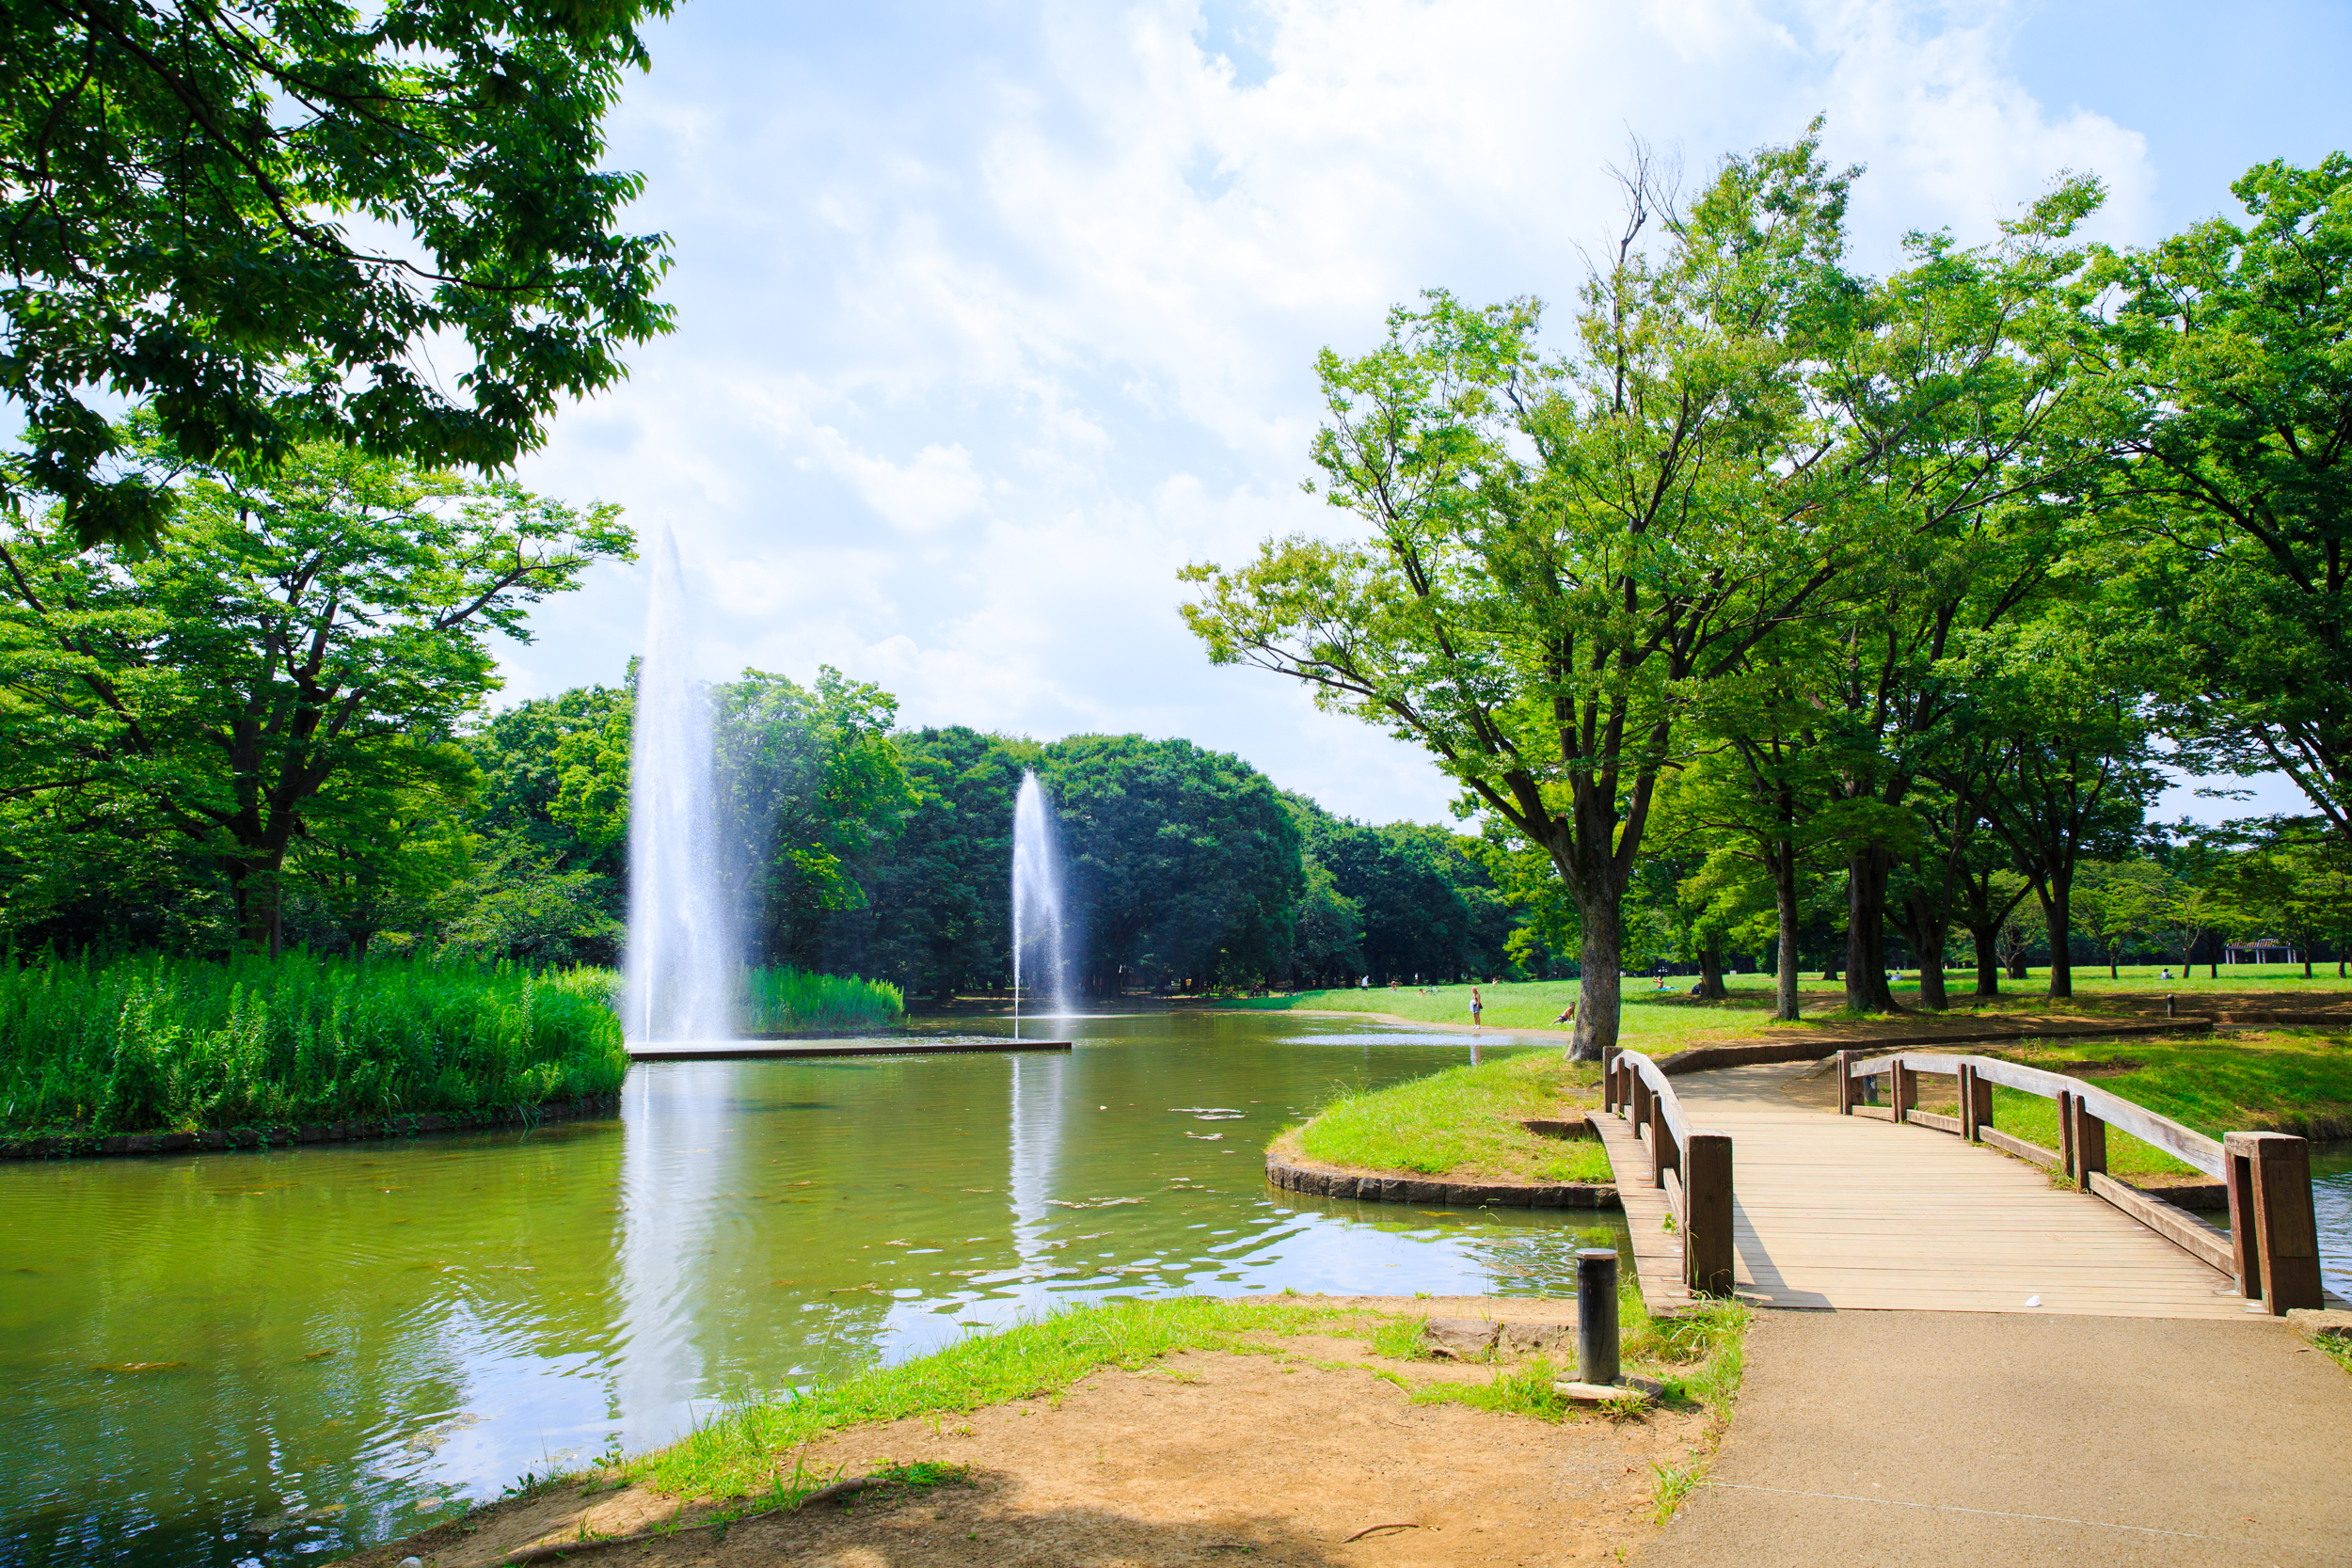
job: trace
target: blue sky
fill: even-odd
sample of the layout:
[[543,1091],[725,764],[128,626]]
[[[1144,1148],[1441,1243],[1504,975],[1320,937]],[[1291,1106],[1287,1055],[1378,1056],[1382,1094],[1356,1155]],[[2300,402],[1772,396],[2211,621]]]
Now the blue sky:
[[[1613,209],[1605,170],[1634,131],[1702,175],[1721,151],[1788,139],[1824,111],[1830,156],[1869,166],[1852,210],[1856,259],[1883,267],[1907,229],[1945,227],[1977,239],[2064,168],[2095,170],[2112,188],[2100,236],[2140,242],[2225,208],[2233,177],[2271,156],[2308,162],[2352,142],[2337,65],[2352,55],[2352,7],[2320,6],[1544,3],[811,5],[689,0],[649,37],[655,61],[612,121],[612,163],[649,177],[631,223],[674,235],[676,334],[634,354],[628,384],[566,414],[522,477],[565,499],[621,501],[639,529],[677,531],[712,678],[755,666],[805,680],[824,662],[897,692],[902,719],[1052,736],[1098,730],[1183,736],[1242,754],[1279,782],[1359,817],[1443,819],[1450,790],[1419,752],[1259,672],[1211,669],[1177,617],[1183,563],[1240,558],[1266,534],[1341,522],[1298,489],[1315,420],[1313,354],[1370,346],[1388,306],[1435,285],[1481,300],[1532,293],[1565,306]],[[508,650],[509,700],[620,677],[643,633],[644,571],[612,566],[535,617],[536,642]],[[2163,809],[2233,816],[2180,791]]]

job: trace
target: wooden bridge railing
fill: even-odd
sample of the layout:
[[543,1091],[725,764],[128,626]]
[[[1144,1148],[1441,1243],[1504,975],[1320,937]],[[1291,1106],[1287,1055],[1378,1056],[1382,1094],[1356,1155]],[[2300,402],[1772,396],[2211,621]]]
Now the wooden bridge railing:
[[[2217,1141],[2078,1079],[1989,1057],[1909,1052],[1868,1057],[1849,1049],[1836,1055],[1840,1111],[1885,1114],[1893,1120],[1929,1126],[2058,1170],[2081,1191],[2103,1198],[2133,1219],[2235,1280],[2242,1294],[2276,1314],[2324,1304],[2307,1140],[2279,1132],[2233,1132]],[[2107,1175],[2106,1131],[2119,1129],[2225,1183],[2231,1225],[2227,1237],[2189,1212]],[[1997,1085],[2056,1101],[2061,1148],[2049,1150],[1994,1127],[1993,1089]],[[1920,1072],[1957,1079],[1959,1117],[1921,1112],[1916,1079]],[[1889,1106],[1863,1105],[1867,1084],[1887,1081]]]
[[1619,1051],[1609,1056],[1603,1070],[1603,1111],[1625,1116],[1649,1152],[1651,1185],[1664,1189],[1682,1247],[1684,1282],[1692,1292],[1729,1297],[1735,1284],[1733,1149],[1729,1132],[1691,1127],[1669,1080],[1651,1058],[1638,1052]]

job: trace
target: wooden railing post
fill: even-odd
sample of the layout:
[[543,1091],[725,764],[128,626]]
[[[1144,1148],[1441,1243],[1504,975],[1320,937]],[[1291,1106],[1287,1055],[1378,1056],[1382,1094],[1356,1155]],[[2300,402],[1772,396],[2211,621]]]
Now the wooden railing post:
[[1627,1068],[1630,1091],[1631,1120],[1638,1132],[1645,1130],[1651,1125],[1651,1090],[1640,1073],[1629,1064]]
[[1734,1205],[1732,1137],[1726,1132],[1691,1130],[1682,1167],[1685,1198],[1684,1250],[1687,1286],[1695,1292],[1728,1297],[1735,1289]]
[[2074,1096],[2073,1146],[2075,1168],[2074,1175],[2078,1190],[2088,1194],[2091,1190],[2090,1178],[2092,1172],[2105,1173],[2106,1169],[2106,1123],[2088,1109],[2081,1096]]
[[1970,1137],[1980,1141],[1982,1131],[1994,1126],[1993,1082],[1979,1076],[1972,1067],[1968,1079],[1971,1127]]
[[2060,1146],[2060,1172],[2070,1180],[2075,1179],[2074,1108],[2076,1096],[2062,1089],[2056,1097]]
[[1666,1171],[1678,1166],[1678,1151],[1675,1149],[1673,1135],[1669,1127],[1662,1100],[1654,1091],[1649,1095],[1650,1106],[1649,1128],[1653,1187],[1664,1188]]
[[1842,1049],[1836,1053],[1835,1069],[1837,1079],[1839,1113],[1850,1117],[1859,1097],[1857,1083],[1851,1071],[1852,1064],[1859,1059],[1859,1052],[1850,1049]]
[[1973,1079],[1973,1068],[1963,1060],[1957,1070],[1957,1113],[1963,1141],[1975,1142]]
[[1601,1072],[1601,1084],[1603,1094],[1603,1109],[1605,1113],[1613,1113],[1617,1108],[1617,1065],[1620,1053],[1613,1048],[1605,1053]]
[[1910,1110],[1915,1106],[1917,1097],[1916,1075],[1899,1056],[1892,1061],[1890,1070],[1890,1091],[1893,1106],[1892,1120],[1898,1124],[1904,1122]]
[[2259,1300],[2274,1317],[2298,1307],[2319,1308],[2324,1304],[2310,1175],[2308,1142],[2297,1136],[2268,1132],[2229,1132],[2223,1139],[2233,1258],[2239,1291],[2250,1301]]

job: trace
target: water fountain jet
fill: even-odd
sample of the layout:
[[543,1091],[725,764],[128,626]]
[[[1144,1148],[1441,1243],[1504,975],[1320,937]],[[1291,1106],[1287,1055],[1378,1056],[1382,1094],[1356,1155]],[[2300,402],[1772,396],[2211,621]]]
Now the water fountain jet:
[[1044,969],[1043,996],[1053,1015],[1065,1016],[1072,1012],[1068,996],[1061,867],[1052,809],[1033,770],[1025,770],[1015,810],[1012,867],[1013,980],[1014,1035],[1018,1037],[1025,973],[1033,947]]
[[734,998],[739,952],[735,920],[718,871],[718,808],[709,692],[693,679],[693,632],[675,537],[664,526],[650,546],[653,572],[644,654],[637,672],[630,759],[629,861],[630,880],[624,1017],[626,1033],[637,1040],[727,1040],[735,1035]]

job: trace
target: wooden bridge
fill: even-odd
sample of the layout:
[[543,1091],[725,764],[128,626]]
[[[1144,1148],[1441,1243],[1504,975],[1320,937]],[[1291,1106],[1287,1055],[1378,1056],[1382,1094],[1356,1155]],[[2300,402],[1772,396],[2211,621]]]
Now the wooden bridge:
[[[1701,1296],[1737,1294],[1763,1306],[1804,1308],[1885,1308],[2181,1318],[2229,1318],[2324,1305],[2305,1140],[2270,1132],[2234,1132],[2218,1142],[2077,1080],[1981,1056],[1912,1053],[1867,1058],[1849,1050],[1833,1062],[1836,1107],[1808,1105],[1786,1091],[1815,1066],[1756,1064],[1670,1077],[1644,1053],[1618,1052],[1604,1068],[1604,1108],[1591,1118],[1609,1149],[1632,1232],[1640,1285],[1652,1311],[1679,1309]],[[2228,1233],[2106,1173],[2106,1132],[2112,1125],[2227,1183],[2232,1225]],[[2060,1149],[2042,1148],[1994,1126],[1994,1084],[2053,1100],[2063,1132]],[[1919,1110],[1919,1075],[1949,1077],[1958,1117]],[[1883,1083],[1887,1104],[1868,1102]]]

